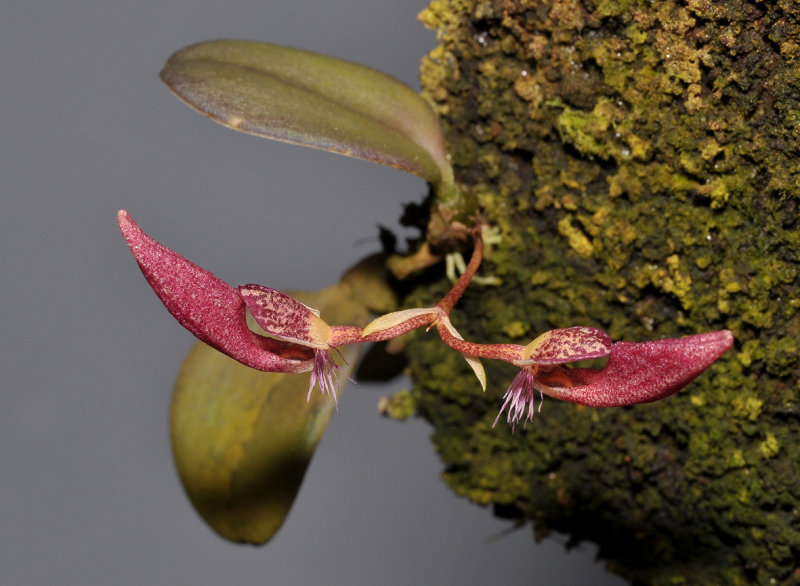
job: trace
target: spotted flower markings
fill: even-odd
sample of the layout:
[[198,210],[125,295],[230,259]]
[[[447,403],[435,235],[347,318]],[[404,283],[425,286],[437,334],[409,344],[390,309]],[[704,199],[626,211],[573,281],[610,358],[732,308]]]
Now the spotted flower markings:
[[322,393],[330,397],[338,404],[336,388],[337,374],[343,371],[330,355],[335,345],[332,341],[332,328],[320,318],[318,311],[311,308],[282,292],[259,285],[251,285],[238,286],[238,291],[257,323],[265,332],[280,340],[312,348],[314,353],[314,363],[311,373],[308,397],[309,401],[314,387],[318,385]]
[[517,362],[518,365],[537,364],[541,365],[552,364],[558,364],[603,357],[609,354],[611,346],[611,340],[605,332],[591,327],[579,326],[575,327],[551,330],[542,334],[526,346],[524,350],[524,359]]
[[[323,348],[328,345],[322,340],[326,340],[325,324],[313,310],[291,297],[279,291],[258,285],[244,285],[237,288],[239,294],[242,298],[259,326],[272,336],[276,338],[316,348]],[[323,324],[314,323],[318,321]]]
[[[124,209],[118,213],[118,222],[123,235],[145,278],[170,313],[192,334],[229,357],[261,371],[298,373],[311,371],[309,393],[318,385],[322,393],[337,401],[337,379],[342,372],[330,352],[345,344],[388,340],[418,328],[435,329],[444,343],[463,355],[485,390],[487,381],[480,359],[502,360],[521,368],[504,395],[494,426],[505,411],[510,427],[529,422],[541,407],[544,395],[591,407],[616,407],[660,400],[680,390],[698,376],[734,344],[729,330],[690,335],[682,338],[635,343],[622,341],[613,343],[604,331],[586,326],[556,329],[545,332],[525,346],[514,344],[479,344],[464,339],[451,324],[449,314],[474,276],[482,260],[484,222],[476,221],[473,253],[467,267],[447,295],[433,307],[407,309],[380,316],[364,327],[328,325],[316,311],[281,291],[254,284],[233,287],[159,243],[143,232]],[[573,362],[608,357],[605,368],[571,368],[565,365]],[[267,336],[248,329],[245,317],[247,309]],[[540,398],[539,408],[535,409],[537,390]]]

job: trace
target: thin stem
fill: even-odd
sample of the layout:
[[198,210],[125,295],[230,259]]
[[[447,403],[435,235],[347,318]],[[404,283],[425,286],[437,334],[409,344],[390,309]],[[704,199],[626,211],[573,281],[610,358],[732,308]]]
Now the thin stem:
[[423,314],[409,319],[397,325],[374,333],[363,337],[362,341],[372,342],[383,341],[398,337],[415,329],[431,324],[438,317],[432,310],[431,313]]
[[328,345],[334,348],[348,344],[362,342],[362,329],[354,326],[332,326],[328,340]]
[[437,330],[443,342],[451,348],[467,356],[491,359],[495,359],[505,361],[513,364],[516,361],[521,360],[524,354],[524,346],[513,344],[481,344],[469,342],[452,335],[445,325],[441,322],[437,324]]
[[332,347],[339,347],[348,344],[366,342],[377,342],[392,339],[418,328],[425,326],[433,322],[436,318],[436,313],[432,309],[430,313],[424,314],[411,318],[392,327],[364,336],[362,328],[351,326],[332,326],[328,344]]
[[459,278],[452,288],[442,300],[436,305],[444,311],[446,315],[449,315],[455,304],[460,298],[479,267],[483,257],[484,244],[481,235],[480,226],[473,231],[475,241],[472,255],[464,273]]

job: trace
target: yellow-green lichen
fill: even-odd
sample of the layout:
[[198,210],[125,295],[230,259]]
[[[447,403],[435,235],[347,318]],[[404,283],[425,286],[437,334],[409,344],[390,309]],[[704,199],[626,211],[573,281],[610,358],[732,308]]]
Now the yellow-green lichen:
[[[533,522],[538,536],[556,530],[597,542],[610,567],[627,577],[652,584],[710,583],[791,583],[800,551],[800,444],[794,440],[800,420],[800,157],[800,8],[789,2],[766,3],[691,1],[435,0],[420,18],[437,31],[440,46],[422,61],[421,83],[443,120],[461,187],[476,197],[486,218],[498,227],[503,238],[482,270],[503,277],[502,288],[470,287],[453,315],[461,333],[471,340],[524,343],[543,330],[580,324],[604,328],[615,339],[642,340],[724,328],[733,330],[737,347],[683,392],[663,402],[626,409],[590,410],[548,400],[534,422],[513,435],[504,427],[490,428],[514,369],[486,361],[489,387],[483,394],[463,359],[428,336],[415,336],[410,352],[416,410],[435,426],[434,441],[447,468],[445,478],[457,493]],[[419,305],[434,301],[447,284],[419,288],[406,302]]]
[[592,257],[593,249],[592,244],[585,234],[573,225],[572,220],[572,216],[566,215],[559,221],[557,226],[559,232],[562,236],[566,237],[569,245],[577,254],[585,258]]
[[403,420],[407,419],[415,414],[417,410],[417,404],[416,399],[413,393],[407,390],[401,390],[389,397],[382,398],[379,402],[379,411],[381,414],[396,420]]
[[780,449],[780,443],[776,437],[773,433],[767,433],[765,438],[763,442],[759,445],[760,450],[764,457],[768,459],[773,457],[777,455]]

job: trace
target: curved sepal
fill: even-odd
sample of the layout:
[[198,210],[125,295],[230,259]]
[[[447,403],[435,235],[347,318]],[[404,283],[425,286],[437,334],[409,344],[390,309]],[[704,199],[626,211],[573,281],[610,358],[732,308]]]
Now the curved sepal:
[[166,308],[184,327],[200,340],[240,362],[258,370],[274,372],[303,372],[313,368],[312,356],[306,349],[255,334],[247,327],[245,304],[235,289],[211,273],[158,242],[144,232],[125,210],[119,210],[118,223],[122,234],[147,281]]
[[621,341],[613,344],[606,367],[601,370],[579,368],[568,371],[574,386],[542,389],[544,393],[566,401],[594,407],[611,407],[636,404],[656,401],[679,391],[704,371],[733,345],[733,335],[728,329],[671,339],[666,339],[637,343]]

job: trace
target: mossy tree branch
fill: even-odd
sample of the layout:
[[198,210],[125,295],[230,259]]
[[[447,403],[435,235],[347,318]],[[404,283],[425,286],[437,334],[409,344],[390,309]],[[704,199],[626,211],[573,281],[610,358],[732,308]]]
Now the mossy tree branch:
[[[422,82],[443,118],[458,180],[504,237],[484,269],[502,278],[503,287],[469,288],[453,314],[453,322],[468,338],[524,341],[548,329],[582,324],[607,330],[613,339],[645,340],[727,328],[735,332],[736,348],[686,390],[662,403],[623,409],[593,410],[550,401],[527,430],[491,429],[498,398],[513,374],[510,368],[488,365],[489,388],[484,396],[460,356],[421,334],[412,343],[413,396],[418,413],[436,425],[435,442],[446,467],[445,477],[455,491],[504,515],[533,521],[538,537],[554,530],[597,542],[611,569],[636,581],[659,584],[797,581],[800,552],[800,449],[795,439],[800,421],[800,164],[800,5],[792,2],[630,1],[435,0],[421,16],[425,24],[438,30],[440,45],[422,63]],[[443,291],[419,288],[410,302],[423,307]]]

